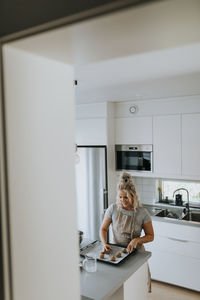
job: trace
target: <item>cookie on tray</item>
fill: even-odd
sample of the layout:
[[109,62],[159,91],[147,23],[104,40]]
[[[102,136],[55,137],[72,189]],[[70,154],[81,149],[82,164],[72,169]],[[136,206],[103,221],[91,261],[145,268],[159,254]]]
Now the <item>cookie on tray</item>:
[[110,259],[110,261],[115,261],[115,259],[116,261],[115,256],[111,256]]
[[121,256],[121,252],[117,252],[116,255],[116,257],[120,258]]

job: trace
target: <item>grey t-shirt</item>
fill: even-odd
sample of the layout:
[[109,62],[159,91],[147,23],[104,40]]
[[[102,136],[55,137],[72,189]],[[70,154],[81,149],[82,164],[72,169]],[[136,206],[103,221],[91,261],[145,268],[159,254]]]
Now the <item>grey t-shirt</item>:
[[[138,207],[140,208],[137,208],[135,216],[134,229],[134,233],[139,237],[141,234],[142,229],[144,224],[152,221],[150,216],[147,210],[143,207]],[[119,208],[117,204],[115,203],[109,206],[104,215],[112,219],[112,223],[114,223],[117,217],[118,213],[118,209],[120,209],[122,213],[132,216],[134,213],[135,212]]]

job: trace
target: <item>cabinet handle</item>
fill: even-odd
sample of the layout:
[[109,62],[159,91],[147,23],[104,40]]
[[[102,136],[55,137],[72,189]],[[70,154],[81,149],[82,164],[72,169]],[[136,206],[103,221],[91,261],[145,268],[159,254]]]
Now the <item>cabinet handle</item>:
[[187,240],[185,240],[173,238],[168,237],[168,239],[175,241],[184,242],[185,243],[186,242],[190,242]]

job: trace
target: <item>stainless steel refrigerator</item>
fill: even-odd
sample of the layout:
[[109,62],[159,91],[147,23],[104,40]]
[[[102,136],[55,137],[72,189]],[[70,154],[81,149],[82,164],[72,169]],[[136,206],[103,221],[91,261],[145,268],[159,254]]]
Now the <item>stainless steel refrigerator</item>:
[[77,203],[78,225],[78,230],[82,230],[84,234],[83,237],[91,241],[95,240],[99,240],[99,231],[103,218],[105,209],[108,207],[107,188],[107,175],[106,146],[78,146],[76,156],[77,156],[76,163],[76,199]]

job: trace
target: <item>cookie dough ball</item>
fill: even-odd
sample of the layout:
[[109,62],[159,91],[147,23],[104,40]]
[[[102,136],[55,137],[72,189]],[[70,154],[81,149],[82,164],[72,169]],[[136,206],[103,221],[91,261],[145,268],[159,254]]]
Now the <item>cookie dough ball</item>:
[[104,259],[104,253],[102,251],[99,256],[101,259]]
[[127,253],[127,249],[125,247],[122,251],[123,253]]
[[105,254],[109,254],[111,250],[107,249],[109,250],[104,250],[103,254],[104,253]]
[[117,252],[116,255],[116,257],[120,258],[121,257],[121,253],[119,252]]
[[110,261],[115,261],[115,257],[113,256],[111,256]]

